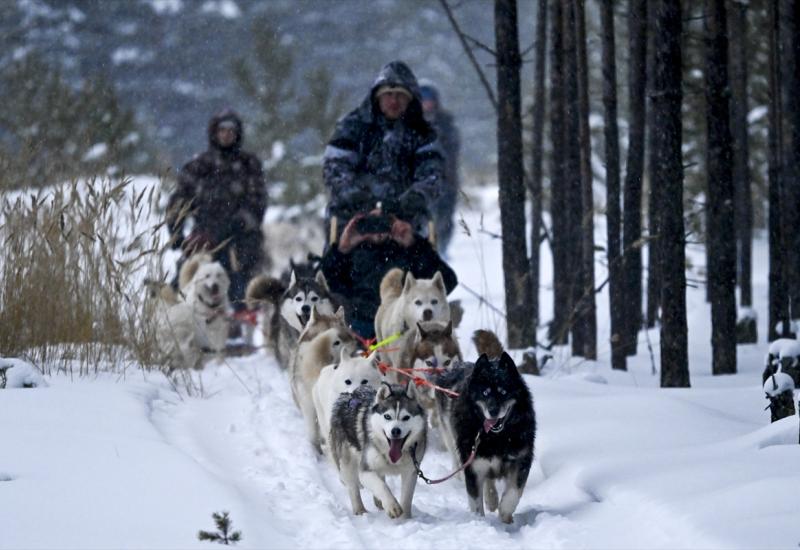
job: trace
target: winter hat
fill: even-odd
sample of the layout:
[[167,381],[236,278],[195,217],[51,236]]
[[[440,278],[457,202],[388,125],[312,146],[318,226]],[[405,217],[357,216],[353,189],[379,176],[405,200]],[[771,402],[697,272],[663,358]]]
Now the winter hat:
[[423,78],[419,82],[420,96],[422,100],[432,100],[436,102],[440,101],[438,88],[436,86],[431,80]]
[[374,97],[377,98],[382,95],[388,93],[400,93],[406,96],[410,99],[413,99],[413,96],[410,90],[405,87],[397,85],[394,86],[386,84],[388,85],[381,85],[375,92]]

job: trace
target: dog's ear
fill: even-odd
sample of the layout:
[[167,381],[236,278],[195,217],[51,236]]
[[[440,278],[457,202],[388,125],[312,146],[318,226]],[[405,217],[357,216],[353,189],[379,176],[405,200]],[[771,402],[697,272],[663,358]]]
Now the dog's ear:
[[485,354],[481,354],[475,364],[475,371],[486,368],[491,366],[488,356],[484,353]]
[[416,280],[413,274],[409,270],[405,276],[405,280],[402,293],[406,293],[410,292],[412,288],[416,285]]
[[340,364],[350,357],[348,351],[347,346],[343,346],[340,352],[340,356],[339,361]]
[[343,306],[339,306],[335,313],[335,317],[343,322],[345,318],[345,311]]
[[318,271],[315,278],[316,282],[327,292],[330,292],[327,282],[326,278],[322,271]]
[[311,306],[311,313],[309,318],[308,325],[312,325],[316,323],[318,320],[319,316],[316,305]]
[[295,286],[297,280],[294,267],[293,269],[292,267],[290,278],[289,287]]
[[446,294],[446,290],[442,275],[440,271],[437,271],[434,275],[432,280],[434,285],[440,289]]
[[517,366],[511,357],[504,351],[501,355],[499,361],[499,366],[509,371],[513,371],[514,373],[518,372]]
[[375,398],[376,403],[384,400],[391,396],[392,392],[392,388],[387,382],[383,381],[376,395],[376,400]]
[[450,320],[447,325],[444,331],[444,336],[449,337],[451,337],[453,333],[453,324],[452,320]]
[[428,335],[428,334],[424,329],[422,326],[421,322],[418,321],[416,324],[418,333],[421,339],[425,339]]
[[417,399],[417,394],[416,385],[413,380],[409,379],[406,386],[405,393],[406,397],[413,399]]

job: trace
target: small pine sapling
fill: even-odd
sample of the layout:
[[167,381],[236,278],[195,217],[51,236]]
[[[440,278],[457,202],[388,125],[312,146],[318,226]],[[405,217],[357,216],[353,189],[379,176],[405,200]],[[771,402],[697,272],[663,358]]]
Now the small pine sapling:
[[242,537],[240,531],[231,531],[232,521],[229,517],[229,512],[225,511],[219,513],[213,513],[212,516],[217,528],[217,532],[211,532],[200,530],[198,533],[198,539],[202,541],[205,540],[212,541],[227,545],[241,541]]

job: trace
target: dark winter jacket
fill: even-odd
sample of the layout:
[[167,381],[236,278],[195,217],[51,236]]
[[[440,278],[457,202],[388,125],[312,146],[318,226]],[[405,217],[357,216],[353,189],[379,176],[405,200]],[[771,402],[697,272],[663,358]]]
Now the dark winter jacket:
[[[262,239],[261,224],[267,205],[266,187],[260,161],[255,155],[241,150],[243,135],[241,119],[233,111],[227,110],[211,118],[208,130],[209,148],[183,166],[179,173],[177,187],[169,200],[167,211],[167,223],[178,247],[183,240],[183,227],[187,218],[193,218],[194,223],[193,236],[200,236],[213,247],[230,238],[230,246],[236,251],[237,261],[247,270],[260,261],[262,253]],[[238,138],[230,147],[222,147],[216,140],[217,127],[224,121],[234,122]],[[188,215],[181,219],[179,214],[185,205],[189,205]]]
[[460,140],[459,133],[451,113],[440,108],[431,123],[436,132],[444,154],[444,181],[440,198],[437,202],[437,210],[448,210],[452,212],[459,187],[458,167],[460,147]]
[[[396,61],[386,65],[380,72],[367,96],[359,107],[340,120],[325,152],[323,170],[324,180],[331,197],[327,214],[339,217],[339,229],[354,213],[372,210],[377,201],[382,201],[385,210],[391,210],[400,218],[414,223],[415,227],[422,227],[429,214],[429,207],[440,194],[443,177],[443,157],[434,131],[423,117],[417,81],[410,69],[402,62]],[[374,97],[375,90],[384,85],[401,86],[409,90],[413,96],[403,117],[395,121],[387,120],[382,114]]]
[[405,271],[411,271],[416,278],[432,278],[437,270],[441,272],[448,294],[459,284],[455,272],[444,262],[426,239],[418,235],[410,248],[404,248],[394,241],[389,240],[382,243],[363,242],[357,246],[348,254],[342,254],[337,247],[331,247],[323,257],[320,266],[332,291],[347,299],[346,317],[351,324],[354,319],[371,323],[380,304],[380,284],[383,277],[390,269],[397,267]]

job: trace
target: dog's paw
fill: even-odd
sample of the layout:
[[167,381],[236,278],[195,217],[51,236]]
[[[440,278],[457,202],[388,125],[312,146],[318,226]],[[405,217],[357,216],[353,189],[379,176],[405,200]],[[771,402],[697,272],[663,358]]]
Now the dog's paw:
[[357,516],[366,514],[368,512],[367,511],[363,505],[362,503],[362,505],[354,508],[353,510],[353,514]]
[[399,517],[403,514],[403,510],[399,503],[395,499],[395,501],[389,504],[385,509],[387,516],[392,519],[395,519]]
[[375,506],[380,510],[383,510],[383,505],[381,501],[381,500],[376,497],[373,497],[374,502]]
[[507,513],[509,514],[501,513],[500,514],[500,518],[503,523],[508,524],[513,524],[513,514]]

